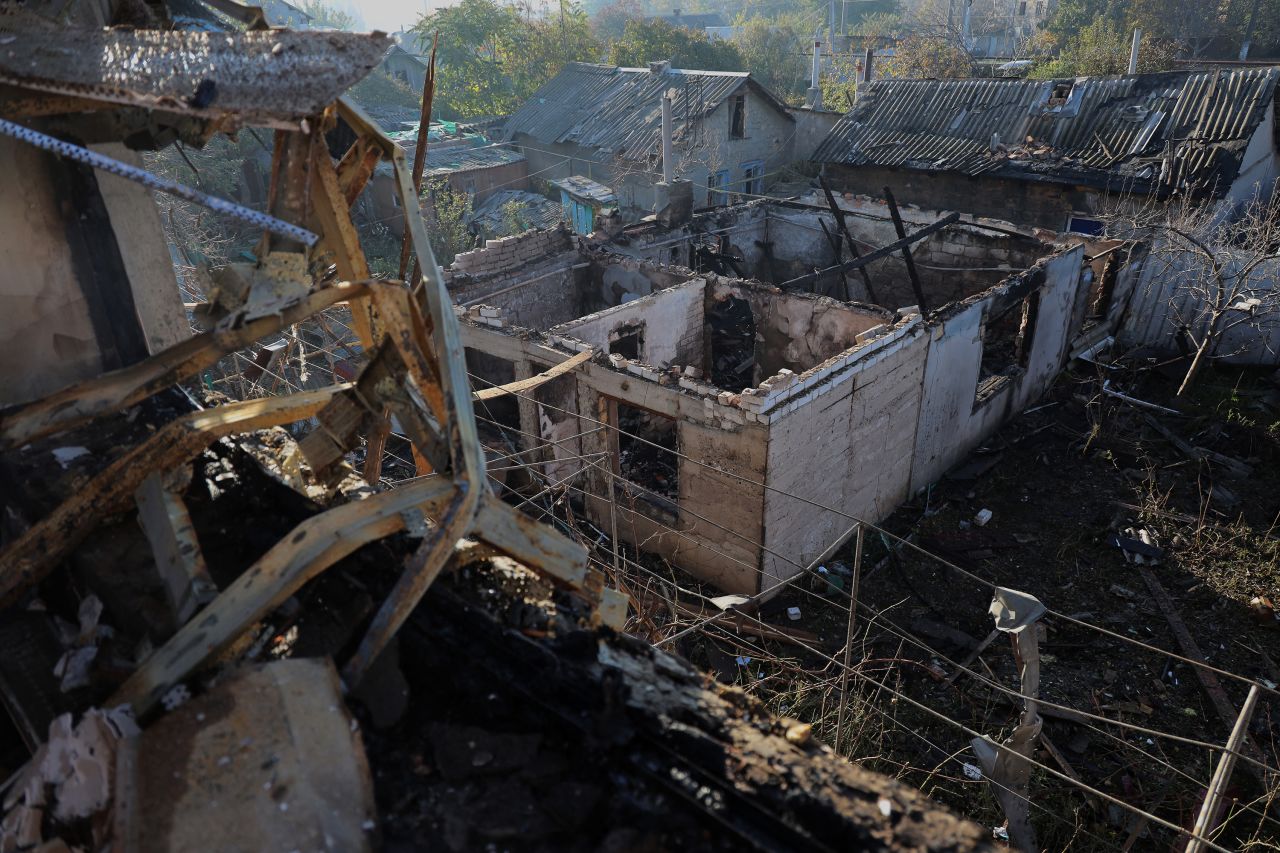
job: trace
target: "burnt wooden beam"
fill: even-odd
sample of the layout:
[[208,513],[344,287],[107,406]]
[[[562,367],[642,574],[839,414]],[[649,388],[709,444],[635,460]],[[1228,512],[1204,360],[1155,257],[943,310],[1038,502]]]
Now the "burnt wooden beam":
[[[784,288],[797,288],[806,286],[813,282],[818,276],[836,269],[848,271],[860,268],[901,251],[903,247],[908,246],[958,221],[959,213],[952,213],[894,242],[858,258],[833,267],[783,282],[777,286]],[[925,309],[921,306],[922,314]]]
[[[820,176],[819,183],[824,192],[829,206],[842,235],[849,246],[851,256],[856,260],[861,256],[854,240],[848,229],[844,211],[837,204],[833,194],[824,178]],[[865,266],[858,268],[864,284],[868,298],[872,303],[878,303],[868,272]],[[846,277],[846,299],[849,298]]]
[[[922,315],[927,314],[928,310],[924,293],[910,250],[909,245],[903,245],[901,250],[903,259],[914,291],[918,301],[918,306]],[[884,191],[886,200],[896,232],[901,240],[906,237],[906,231],[895,199],[889,187],[885,187]],[[957,219],[959,215],[953,214]]]

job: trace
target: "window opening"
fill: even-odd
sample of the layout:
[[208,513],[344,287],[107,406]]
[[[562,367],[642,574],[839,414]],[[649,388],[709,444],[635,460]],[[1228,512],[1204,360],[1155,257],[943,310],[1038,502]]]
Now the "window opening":
[[618,466],[621,477],[629,483],[641,488],[627,491],[639,501],[673,512],[678,495],[679,467],[676,420],[665,416],[618,401],[616,405],[618,416]]
[[609,353],[619,355],[631,360],[641,360],[644,349],[644,323],[635,323],[622,326],[609,333]]
[[1028,367],[1040,302],[1040,290],[1036,289],[1022,299],[1014,302],[998,313],[988,315],[983,319],[981,363],[975,397],[975,406],[990,399]]
[[746,138],[746,119],[745,115],[746,107],[746,95],[736,95],[731,102],[731,137],[735,139],[742,139]]

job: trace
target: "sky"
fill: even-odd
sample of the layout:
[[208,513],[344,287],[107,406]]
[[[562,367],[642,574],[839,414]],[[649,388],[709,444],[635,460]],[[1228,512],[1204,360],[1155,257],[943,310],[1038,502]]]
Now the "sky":
[[347,10],[362,19],[365,28],[391,32],[412,26],[424,11],[452,4],[450,0],[336,0],[333,5]]

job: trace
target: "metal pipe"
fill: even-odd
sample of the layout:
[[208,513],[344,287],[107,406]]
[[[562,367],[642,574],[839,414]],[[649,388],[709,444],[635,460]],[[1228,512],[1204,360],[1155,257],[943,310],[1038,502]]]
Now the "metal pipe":
[[663,95],[661,103],[662,162],[664,184],[671,184],[674,177],[673,148],[673,140],[672,101],[669,96]]

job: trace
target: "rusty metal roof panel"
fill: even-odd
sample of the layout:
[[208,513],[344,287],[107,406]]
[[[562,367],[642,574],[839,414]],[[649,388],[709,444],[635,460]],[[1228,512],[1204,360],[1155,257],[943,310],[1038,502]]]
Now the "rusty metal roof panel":
[[8,41],[0,52],[0,82],[43,92],[222,120],[231,125],[252,124],[295,127],[302,118],[317,113],[378,65],[392,41],[385,34],[279,30],[223,32],[63,28],[37,32],[7,32]]
[[959,80],[880,80],[863,87],[853,109],[835,127],[814,153],[817,162],[982,174],[1164,192],[1177,189],[1223,194],[1238,173],[1245,148],[1275,99],[1280,67],[1265,66],[1200,72],[1186,71],[1054,81],[973,79]]
[[521,133],[542,144],[572,143],[629,159],[642,159],[657,151],[660,128],[660,99],[665,92],[673,94],[673,117],[678,141],[703,117],[714,111],[724,100],[748,85],[788,118],[785,106],[744,72],[714,72],[673,69],[660,70],[571,63],[557,76],[545,84],[507,121],[503,137],[509,140]]

